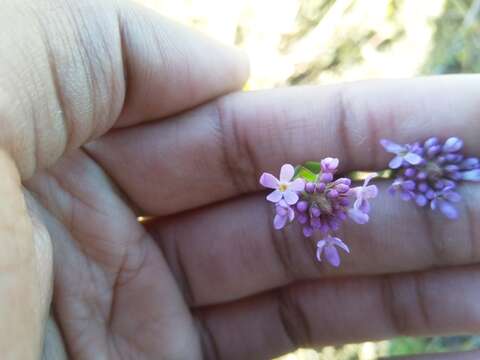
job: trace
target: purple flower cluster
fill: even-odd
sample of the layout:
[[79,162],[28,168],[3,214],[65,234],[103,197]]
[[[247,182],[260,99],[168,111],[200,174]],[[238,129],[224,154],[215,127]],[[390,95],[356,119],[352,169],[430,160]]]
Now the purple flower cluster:
[[351,179],[345,178],[333,179],[339,164],[338,158],[326,158],[321,161],[319,174],[315,174],[315,179],[307,180],[301,177],[296,177],[294,167],[288,163],[282,166],[279,179],[268,173],[263,173],[260,179],[260,184],[274,190],[266,198],[275,204],[274,228],[279,230],[295,220],[301,225],[305,237],[311,237],[316,231],[322,235],[322,239],[317,242],[317,258],[320,262],[323,256],[335,267],[340,266],[340,258],[337,247],[349,252],[348,246],[340,239],[332,235],[348,217],[360,224],[368,222],[370,209],[369,200],[377,196],[377,186],[367,184],[376,174],[369,176],[363,185],[358,187],[351,187]]
[[456,189],[460,181],[480,181],[480,160],[475,157],[465,157],[460,152],[463,146],[463,141],[455,137],[450,137],[443,144],[435,136],[422,143],[417,142],[412,144],[400,145],[384,139],[380,142],[386,151],[396,155],[389,163],[389,167],[394,170],[396,176],[389,190],[392,194],[399,193],[401,198],[406,201],[414,201],[420,207],[428,206],[433,210],[437,209],[449,219],[458,219],[458,212],[453,204],[459,202],[461,198]]

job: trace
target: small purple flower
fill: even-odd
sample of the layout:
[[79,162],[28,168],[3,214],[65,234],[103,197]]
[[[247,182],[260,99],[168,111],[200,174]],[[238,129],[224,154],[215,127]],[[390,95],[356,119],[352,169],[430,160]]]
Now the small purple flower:
[[[456,137],[450,137],[442,144],[437,137],[428,138],[423,144],[418,143],[403,145],[399,145],[387,140],[382,140],[381,143],[387,151],[395,153],[397,155],[388,165],[393,169],[396,176],[389,190],[392,194],[398,192],[403,200],[408,201],[413,200],[420,207],[428,206],[434,210],[438,210],[449,219],[458,219],[458,211],[453,204],[461,200],[460,195],[454,191],[461,181],[480,181],[480,160],[475,157],[466,158],[459,152],[463,147],[463,141]],[[416,155],[414,157],[406,158],[408,153]],[[399,156],[403,156],[400,162]]]
[[281,167],[280,178],[278,179],[270,173],[263,173],[260,178],[260,184],[268,188],[275,190],[267,196],[267,200],[278,204],[283,198],[288,205],[294,205],[299,199],[298,193],[303,191],[305,187],[305,181],[300,178],[291,181],[295,174],[295,170],[293,166],[289,164],[285,164]]
[[[282,229],[294,220],[301,225],[303,235],[308,238],[313,236],[317,233],[321,234],[322,238],[317,244],[317,257],[319,261],[324,257],[335,267],[340,265],[340,257],[336,248],[339,247],[348,253],[349,249],[341,240],[333,235],[341,227],[342,223],[350,217],[359,224],[364,224],[369,221],[370,200],[377,196],[377,186],[368,184],[377,173],[369,175],[362,186],[351,188],[352,181],[348,178],[334,178],[338,168],[339,162],[337,158],[325,158],[317,165],[318,173],[314,173],[309,169],[304,167],[300,169],[297,176],[305,176],[305,178],[295,178],[295,172],[293,166],[287,164],[282,167],[279,180],[272,175],[267,173],[261,174],[260,183],[266,187],[275,190],[267,196],[267,200],[275,203],[275,214],[273,222],[274,228],[278,230]],[[350,203],[354,200],[353,208]]]
[[317,249],[316,256],[318,261],[322,261],[322,254],[330,264],[335,267],[339,266],[341,261],[340,256],[336,247],[342,248],[345,252],[350,253],[350,251],[348,247],[341,239],[337,237],[333,237],[329,235],[325,238],[317,242]]
[[369,217],[370,205],[368,201],[376,197],[378,193],[378,189],[376,185],[368,185],[371,180],[379,174],[374,173],[367,176],[362,186],[356,187],[350,190],[352,194],[354,194],[356,198],[352,208],[348,210],[348,214],[352,220],[359,224],[364,224],[369,221]]
[[332,173],[336,172],[337,169],[339,164],[339,160],[337,158],[333,158],[327,157],[329,158],[326,158],[321,161],[321,168],[323,173]]
[[453,187],[446,187],[440,191],[435,194],[435,198],[430,202],[431,209],[434,210],[439,209],[447,218],[452,219],[458,219],[458,212],[456,208],[451,204],[461,201],[461,196],[457,192],[453,191]]
[[295,213],[293,209],[282,199],[276,205],[276,214],[274,218],[273,224],[275,229],[279,230],[286,226],[286,224],[293,221],[295,216]]
[[383,138],[380,142],[381,144],[387,152],[394,153],[396,156],[389,162],[389,167],[393,169],[397,169],[401,167],[405,162],[413,165],[417,165],[421,163],[423,159],[415,150],[416,150],[414,145],[401,145],[397,144]]

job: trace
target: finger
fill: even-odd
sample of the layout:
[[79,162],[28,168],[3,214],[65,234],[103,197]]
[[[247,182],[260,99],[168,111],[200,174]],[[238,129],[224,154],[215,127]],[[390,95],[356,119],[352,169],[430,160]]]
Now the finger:
[[19,167],[23,178],[29,178],[37,168],[49,167],[67,150],[78,147],[87,141],[104,133],[114,125],[123,126],[175,113],[242,86],[247,74],[245,62],[236,52],[130,3],[109,1],[90,1],[72,2],[60,0],[46,1],[23,0],[5,4],[0,15],[2,27],[0,38],[0,110],[2,125],[0,145],[11,153]]
[[248,64],[245,56],[238,50],[221,44],[201,34],[160,16],[151,10],[132,4],[120,11],[121,40],[123,44],[124,63],[127,88],[124,110],[116,125],[124,126],[169,115],[192,107],[215,97],[240,88],[248,77]]
[[480,130],[478,103],[479,99],[480,75],[364,82],[334,86],[292,88],[230,95],[181,116],[131,129],[115,132],[89,147],[92,154],[146,214],[155,215],[170,214],[259,189],[258,179],[262,171],[268,171],[276,174],[283,163],[296,164],[328,156],[339,157],[343,169],[374,169],[387,167],[388,156],[377,142],[384,137],[400,142],[407,142],[435,135],[442,137],[457,135],[465,140],[467,152],[480,151],[477,135]]
[[0,348],[4,359],[37,359],[41,356],[43,344],[44,328],[48,315],[50,304],[52,276],[52,250],[49,236],[45,229],[36,218],[31,216],[24,199],[19,174],[11,158],[0,150],[0,171],[2,175],[2,181],[0,186],[0,236],[3,245],[0,254],[0,316],[2,320],[0,324]]
[[371,221],[362,227],[347,220],[338,234],[350,247],[350,254],[341,253],[342,263],[339,268],[333,268],[327,263],[320,263],[315,259],[316,239],[306,239],[297,225],[292,225],[281,231],[273,230],[273,208],[262,195],[254,195],[179,216],[150,222],[147,226],[163,250],[169,264],[188,299],[195,306],[230,301],[302,280],[315,278],[405,272],[445,266],[473,264],[480,262],[480,225],[476,220],[480,215],[480,194],[476,186],[466,186],[462,191],[464,199],[459,220],[446,222],[442,216],[392,197],[387,193],[385,185],[381,184],[379,197],[372,202]]
[[422,335],[464,333],[474,333],[480,329],[480,308],[477,301],[480,291],[479,269],[473,267],[380,277],[352,278],[340,280],[326,280],[304,283],[231,304],[198,310],[198,324],[202,330],[204,348],[208,358],[245,359],[266,359],[288,352],[300,347],[311,347],[389,338],[401,335]]

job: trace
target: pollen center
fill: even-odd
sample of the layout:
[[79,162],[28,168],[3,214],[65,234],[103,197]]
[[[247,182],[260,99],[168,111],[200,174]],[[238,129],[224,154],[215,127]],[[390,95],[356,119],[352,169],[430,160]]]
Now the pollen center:
[[322,194],[320,194],[315,197],[315,202],[320,210],[323,214],[331,214],[333,210],[332,205],[329,199],[328,199]]
[[430,161],[425,165],[425,169],[430,177],[436,179],[434,178],[438,178],[442,177],[443,173],[443,171],[441,167],[437,164],[434,162]]
[[283,192],[285,192],[287,190],[288,186],[288,185],[284,183],[280,183],[279,186],[279,190]]

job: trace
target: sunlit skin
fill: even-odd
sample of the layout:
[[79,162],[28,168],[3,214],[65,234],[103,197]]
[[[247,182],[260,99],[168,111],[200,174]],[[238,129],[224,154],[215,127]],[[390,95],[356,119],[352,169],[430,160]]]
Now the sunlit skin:
[[[465,153],[480,154],[479,75],[352,83],[329,86],[239,92],[249,74],[244,56],[133,4],[106,1],[20,0],[1,3],[0,22],[0,197],[0,232],[3,240],[0,255],[0,347],[3,359],[140,359],[267,359],[302,346],[318,346],[407,335],[472,333],[480,331],[479,209],[480,195],[476,184],[462,184],[463,201],[457,222],[449,222],[401,202],[393,202],[381,182],[369,224],[343,226],[351,253],[337,270],[315,261],[315,243],[306,242],[297,226],[272,232],[272,207],[257,181],[262,171],[275,172],[281,165],[332,156],[341,159],[341,171],[386,169],[390,157],[377,147],[380,137],[406,143],[434,135],[445,138],[454,133],[465,141]],[[137,216],[147,216],[151,220],[139,224]]]

